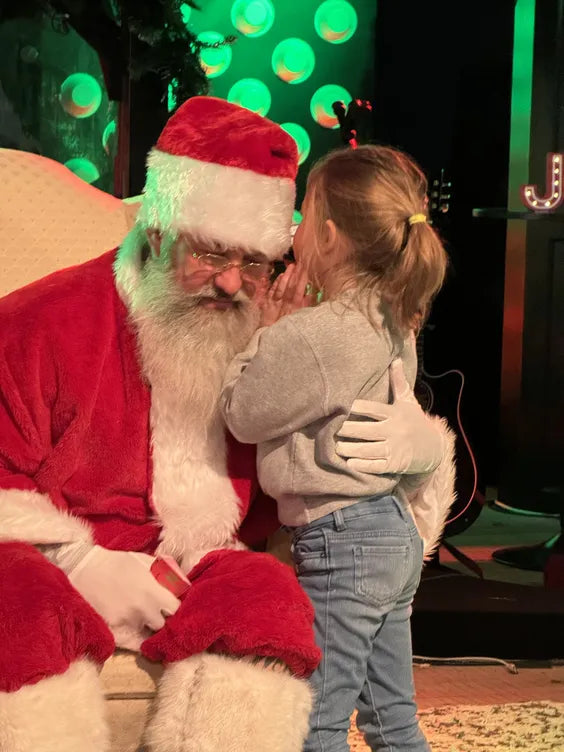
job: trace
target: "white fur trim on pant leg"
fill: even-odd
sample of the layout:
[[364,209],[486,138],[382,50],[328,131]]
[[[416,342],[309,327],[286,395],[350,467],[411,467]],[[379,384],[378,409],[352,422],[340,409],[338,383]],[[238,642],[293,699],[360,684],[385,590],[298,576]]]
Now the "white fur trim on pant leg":
[[30,491],[15,489],[1,489],[0,494],[0,541],[13,540],[26,542],[32,544],[58,544],[82,541],[87,542],[92,542],[92,534],[90,528],[86,522],[64,511],[57,509],[48,496],[35,491]]
[[278,673],[244,661],[219,655],[202,654],[171,664],[166,668],[159,685],[155,710],[147,730],[146,740],[148,752],[301,752],[308,731],[312,700],[311,690],[307,681],[296,678],[285,672]]
[[0,694],[0,752],[109,752],[109,735],[106,721],[103,695],[97,668],[87,659],[79,659],[64,674],[46,678],[33,685],[24,686],[16,692]]

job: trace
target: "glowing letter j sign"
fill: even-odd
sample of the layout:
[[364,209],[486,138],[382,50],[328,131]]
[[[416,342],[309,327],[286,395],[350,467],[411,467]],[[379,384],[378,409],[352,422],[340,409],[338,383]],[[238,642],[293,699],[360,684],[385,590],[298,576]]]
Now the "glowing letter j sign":
[[536,212],[543,211],[552,211],[558,208],[564,200],[564,195],[562,191],[562,168],[564,160],[564,155],[560,153],[548,153],[547,159],[546,193],[543,197],[538,195],[536,185],[523,185],[521,188],[521,196],[523,204],[529,209]]

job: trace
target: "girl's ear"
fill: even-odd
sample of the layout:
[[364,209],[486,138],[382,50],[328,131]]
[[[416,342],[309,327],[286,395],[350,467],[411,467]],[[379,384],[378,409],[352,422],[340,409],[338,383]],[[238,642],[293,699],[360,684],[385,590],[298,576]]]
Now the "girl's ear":
[[338,248],[338,237],[339,233],[335,224],[332,219],[327,219],[324,224],[323,239],[323,244],[326,251],[330,254],[334,253]]
[[153,254],[157,259],[160,255],[162,238],[161,233],[157,230],[153,229],[149,229],[146,233],[148,241]]

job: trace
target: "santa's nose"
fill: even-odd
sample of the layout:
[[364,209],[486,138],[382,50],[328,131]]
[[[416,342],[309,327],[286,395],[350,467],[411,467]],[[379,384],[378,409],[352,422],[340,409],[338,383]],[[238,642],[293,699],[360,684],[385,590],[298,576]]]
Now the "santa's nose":
[[231,266],[220,273],[215,275],[214,282],[215,287],[227,294],[231,296],[235,295],[242,288],[242,282],[240,268],[237,266]]

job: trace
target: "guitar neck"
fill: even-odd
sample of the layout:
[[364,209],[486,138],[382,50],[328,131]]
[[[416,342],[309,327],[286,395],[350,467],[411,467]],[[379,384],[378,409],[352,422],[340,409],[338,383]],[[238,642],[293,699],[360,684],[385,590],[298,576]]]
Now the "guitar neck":
[[[428,210],[430,223],[434,225],[438,230],[442,229],[441,225],[450,210],[450,204],[452,196],[452,183],[448,177],[445,169],[441,168],[439,174],[430,180],[427,197],[428,201]],[[419,333],[416,341],[417,363],[417,378],[421,379],[424,368],[424,330],[427,326],[424,324]]]
[[424,327],[422,327],[416,338],[417,369],[417,379],[420,379],[422,377],[424,364]]

